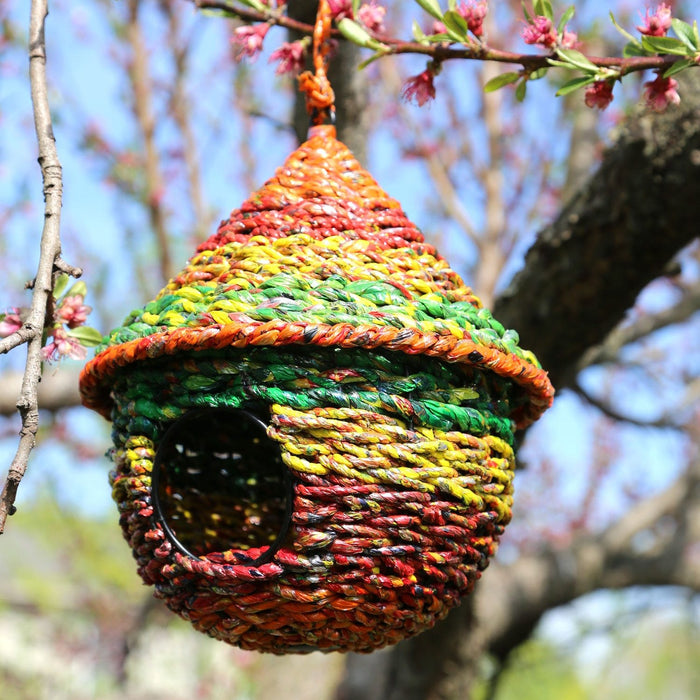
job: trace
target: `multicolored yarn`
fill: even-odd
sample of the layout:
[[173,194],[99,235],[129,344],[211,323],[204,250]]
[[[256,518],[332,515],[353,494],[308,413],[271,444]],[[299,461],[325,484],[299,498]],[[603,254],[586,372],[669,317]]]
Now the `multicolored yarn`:
[[[80,377],[83,402],[114,422],[112,490],[141,576],[173,610],[207,634],[245,648],[278,653],[320,650],[370,651],[429,628],[474,587],[511,515],[514,428],[527,426],[551,404],[553,388],[532,354],[518,346],[518,334],[503,328],[345,147],[330,126],[314,126],[308,138],[265,185],[229,216],[158,296],[108,336]],[[256,415],[268,426],[261,442],[241,411]],[[285,489],[276,468],[289,480],[290,522],[285,530]],[[154,495],[152,477],[161,479]]]

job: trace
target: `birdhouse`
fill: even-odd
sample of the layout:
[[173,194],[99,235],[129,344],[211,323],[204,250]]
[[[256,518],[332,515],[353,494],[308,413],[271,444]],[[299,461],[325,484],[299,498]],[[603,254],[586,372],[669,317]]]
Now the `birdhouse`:
[[132,549],[140,576],[171,609],[206,634],[241,647],[280,654],[318,650],[368,652],[428,629],[469,593],[487,564],[512,513],[513,430],[527,426],[551,404],[553,388],[533,355],[519,347],[517,334],[501,325],[348,150],[324,121],[333,99],[323,70],[331,16],[326,2],[321,2],[314,38],[315,75],[301,76],[317,124],[271,179],[228,217],[154,300],[129,315],[122,326],[111,332],[80,375],[82,402],[113,422],[113,469],[110,478],[124,536]]
[[142,578],[171,609],[209,635],[246,648],[277,653],[333,650],[370,651],[430,628],[469,591],[484,570],[511,515],[514,428],[527,426],[551,403],[552,387],[533,355],[519,347],[517,334],[502,327],[390,198],[335,137],[333,126],[317,126],[270,180],[227,219],[153,301],[133,313],[109,336],[80,376],[83,402],[113,422],[113,471],[110,477],[124,535],[132,548]]

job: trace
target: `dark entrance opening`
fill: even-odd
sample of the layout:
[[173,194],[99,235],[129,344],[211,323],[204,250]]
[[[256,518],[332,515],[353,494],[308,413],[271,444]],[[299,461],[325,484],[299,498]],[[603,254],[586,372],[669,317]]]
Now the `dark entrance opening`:
[[152,495],[155,514],[169,539],[183,554],[194,557],[232,550],[242,553],[252,550],[249,565],[259,565],[271,559],[282,544],[290,526],[293,501],[293,490],[289,472],[282,460],[278,445],[267,435],[265,422],[254,413],[239,409],[206,408],[190,411],[171,425],[163,436],[156,453],[153,470]]

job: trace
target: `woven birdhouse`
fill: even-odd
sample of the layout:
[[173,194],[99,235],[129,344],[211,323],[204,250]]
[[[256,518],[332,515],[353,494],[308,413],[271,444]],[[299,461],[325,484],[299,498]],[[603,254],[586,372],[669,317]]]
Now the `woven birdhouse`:
[[519,348],[517,334],[502,327],[389,197],[335,137],[333,126],[318,126],[269,181],[228,218],[157,297],[110,334],[81,376],[82,401],[112,421],[114,445],[111,481],[124,535],[131,546],[142,578],[170,608],[209,635],[246,648],[278,653],[323,650],[371,651],[429,628],[470,591],[486,566],[511,515],[514,429],[532,422],[551,403],[552,387],[532,354]]
[[[331,125],[317,125],[272,178],[229,216],[158,295],[108,335],[80,377],[83,402],[113,422],[111,483],[123,530],[143,578],[168,607],[208,635],[245,648],[276,653],[323,651],[369,652],[430,628],[469,592],[488,563],[511,516],[514,429],[527,426],[551,404],[553,389],[536,359],[490,313],[340,141]],[[314,41],[315,80],[306,79],[316,117],[333,102],[323,70],[330,11],[322,1]]]

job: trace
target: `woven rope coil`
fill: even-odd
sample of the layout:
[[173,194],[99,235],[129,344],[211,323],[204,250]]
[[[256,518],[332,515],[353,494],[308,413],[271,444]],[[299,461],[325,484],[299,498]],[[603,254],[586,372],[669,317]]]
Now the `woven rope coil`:
[[[517,335],[501,326],[388,196],[337,139],[331,126],[317,126],[272,178],[227,219],[160,294],[109,335],[80,377],[83,402],[113,420],[113,494],[140,573],[169,607],[208,634],[243,647],[277,653],[322,650],[370,651],[428,628],[470,591],[489,559],[511,514],[514,428],[528,425],[552,402],[552,387],[533,355],[519,347]],[[291,486],[291,525],[279,535],[286,493],[271,470],[232,475],[233,468],[189,468],[209,450],[212,463],[246,452],[252,433],[230,438],[243,427],[233,410],[252,410],[268,424],[266,436]],[[153,478],[162,473],[162,500],[178,538],[190,548],[179,550],[154,506]],[[172,444],[171,431],[181,424],[184,435]]]

